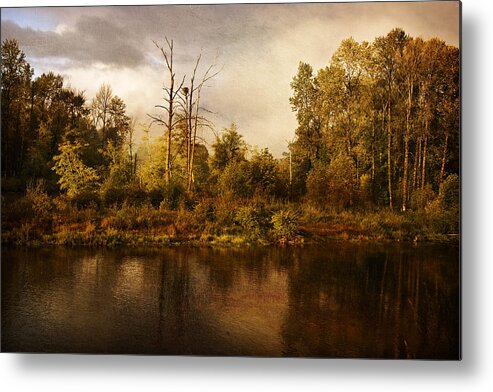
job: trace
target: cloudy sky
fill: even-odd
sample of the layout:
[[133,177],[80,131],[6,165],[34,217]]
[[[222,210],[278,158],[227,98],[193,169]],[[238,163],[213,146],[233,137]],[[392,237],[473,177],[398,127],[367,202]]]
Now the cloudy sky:
[[[153,106],[161,103],[162,88],[167,78],[164,72],[162,57],[152,41],[163,43],[165,35],[175,41],[176,70],[179,77],[192,71],[196,56],[202,52],[202,72],[211,64],[222,70],[203,91],[204,106],[213,112],[211,118],[217,131],[235,121],[248,144],[267,147],[277,156],[286,149],[286,140],[292,139],[297,123],[289,105],[290,89],[289,84],[296,72],[299,61],[309,62],[316,70],[326,65],[342,40],[350,36],[359,41],[371,41],[377,36],[384,35],[395,27],[401,27],[409,34],[427,39],[436,36],[455,46],[459,46],[459,4],[453,0],[436,2],[350,3],[251,5],[197,5],[26,8],[2,8],[1,23],[1,39],[16,38],[35,70],[36,75],[49,71],[54,71],[63,75],[68,84],[85,92],[88,99],[92,99],[101,83],[111,84],[115,94],[123,98],[127,104],[129,113],[142,122],[148,121],[146,113],[159,113]],[[154,126],[153,132],[156,136],[160,130]]]

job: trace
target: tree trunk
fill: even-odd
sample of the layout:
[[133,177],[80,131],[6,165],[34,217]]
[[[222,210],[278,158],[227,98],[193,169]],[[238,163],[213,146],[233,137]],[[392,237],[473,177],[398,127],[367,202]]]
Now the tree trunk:
[[415,151],[414,163],[413,176],[412,190],[415,191],[418,183],[418,170],[421,158],[421,137],[419,137],[418,140],[417,151]]
[[406,211],[407,206],[408,192],[408,163],[409,149],[410,127],[410,118],[412,106],[412,98],[413,88],[412,83],[408,91],[408,98],[406,118],[406,129],[404,139],[404,161],[403,168],[402,201],[402,211]]
[[389,102],[388,113],[387,136],[387,152],[388,168],[387,172],[388,176],[388,183],[389,203],[389,207],[392,211],[393,207],[392,186],[392,182],[391,153],[391,144],[392,140],[391,127],[391,111],[390,104]]
[[445,138],[443,152],[442,158],[440,175],[439,180],[439,185],[441,186],[442,184],[445,172],[445,170],[446,158],[448,145],[449,133],[447,129],[445,136]]
[[190,102],[192,99],[191,95],[193,90],[193,85],[189,93],[188,89],[185,89],[185,128],[186,126],[185,133],[186,155],[186,164],[187,182],[188,184],[188,180],[190,173],[190,139],[191,115],[189,107],[190,107]]
[[170,86],[169,90],[168,113],[167,136],[166,166],[166,175],[165,180],[166,186],[169,186],[171,179],[171,149],[172,135],[174,108],[173,106],[174,102],[174,84],[173,61],[173,55],[171,50],[170,61],[170,65],[169,69],[170,73]]
[[372,187],[375,180],[375,122],[374,115],[373,113],[372,120],[372,133],[371,152],[371,158],[372,166],[371,168]]
[[425,179],[426,167],[426,163],[427,147],[428,135],[425,135],[424,140],[423,150],[422,155],[422,165],[421,184],[421,188],[423,191],[425,187],[425,183],[426,177]]
[[197,94],[196,109],[194,117],[193,133],[192,138],[191,152],[189,184],[188,185],[189,191],[193,190],[192,189],[193,184],[194,180],[193,170],[195,151],[196,140],[197,136],[198,120],[199,115],[200,93],[200,85]]

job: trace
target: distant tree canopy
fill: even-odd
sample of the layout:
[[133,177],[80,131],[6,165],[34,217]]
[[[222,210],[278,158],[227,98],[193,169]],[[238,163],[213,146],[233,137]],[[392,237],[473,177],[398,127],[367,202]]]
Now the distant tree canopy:
[[266,149],[253,148],[246,143],[236,124],[222,130],[208,150],[201,138],[201,132],[211,127],[200,105],[201,88],[215,75],[210,66],[201,78],[197,77],[200,55],[190,77],[175,81],[176,67],[172,64],[173,40],[161,50],[170,74],[164,105],[153,105],[165,112],[165,116],[150,115],[152,121],[164,131],[152,141],[148,125],[142,125],[144,136],[137,147],[134,140],[135,122],[127,115],[125,102],[115,94],[109,85],[103,84],[93,99],[87,102],[84,93],[65,86],[62,76],[50,72],[36,77],[15,39],[2,42],[2,85],[1,116],[2,190],[24,192],[27,183],[40,178],[52,194],[60,193],[73,200],[91,193],[94,199],[111,206],[129,200],[133,203],[148,201],[154,205],[177,206],[179,196],[190,205],[202,197],[221,197],[241,199],[276,199],[282,201],[304,201],[335,210],[380,207],[402,210],[424,208],[430,200],[437,200],[448,208],[457,208],[459,179],[459,50],[438,39],[412,38],[399,28],[371,43],[347,39],[342,42],[327,66],[315,72],[309,64],[301,62],[291,84],[292,96],[289,101],[297,119],[295,138],[282,158],[276,158]]
[[[344,205],[354,204],[357,189],[363,182],[372,189],[367,195],[372,203],[407,210],[413,192],[424,190],[429,185],[437,193],[447,176],[459,173],[459,50],[436,38],[426,41],[408,36],[402,29],[395,29],[385,36],[376,38],[373,43],[359,43],[350,38],[343,41],[328,65],[314,74],[311,65],[301,62],[291,84],[293,95],[290,101],[297,118],[296,141],[290,146],[296,176],[309,179],[306,183],[308,195],[318,201],[331,203],[335,193],[344,199]],[[303,182],[298,183],[298,193],[304,193]],[[335,184],[337,178],[345,181]]]

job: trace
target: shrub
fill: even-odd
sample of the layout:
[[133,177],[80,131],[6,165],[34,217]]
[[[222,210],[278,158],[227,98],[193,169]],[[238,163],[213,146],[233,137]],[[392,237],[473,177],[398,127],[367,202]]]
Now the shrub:
[[10,202],[8,208],[2,207],[1,214],[2,212],[2,230],[7,226],[18,226],[23,223],[30,222],[32,220],[34,213],[31,202],[29,201],[27,197],[23,197],[11,203]]
[[447,176],[442,184],[440,188],[439,197],[440,200],[446,208],[456,208],[459,206],[460,194],[460,180],[458,174],[452,174]]
[[216,209],[214,204],[212,200],[208,199],[203,199],[195,205],[194,210],[194,214],[196,219],[203,222],[213,222],[215,219],[215,215]]
[[153,207],[157,208],[160,207],[160,206],[163,201],[165,197],[165,193],[163,189],[159,188],[154,188],[149,191],[148,196],[151,203]]
[[136,206],[140,205],[144,205],[147,199],[147,194],[144,189],[142,189],[138,183],[133,182],[124,187],[124,193],[125,199],[130,205],[134,205]]
[[359,201],[362,205],[367,206],[371,203],[371,188],[372,184],[371,177],[369,174],[365,173],[360,177],[359,184],[359,192],[358,190]]
[[226,166],[219,178],[219,189],[221,194],[232,198],[235,197],[247,198],[252,196],[253,192],[250,163],[246,161],[233,161]]
[[109,186],[110,187],[104,187],[101,191],[101,197],[104,204],[109,207],[109,206],[116,205],[118,206],[122,204],[125,198],[125,196],[124,192],[122,188]]
[[175,183],[171,183],[165,191],[163,200],[160,204],[160,209],[176,210],[180,206],[180,202],[184,199],[184,188],[179,184]]
[[318,165],[311,170],[308,176],[306,183],[307,192],[307,196],[309,200],[318,204],[323,204],[327,201],[328,195],[328,178],[327,167],[323,165]]
[[237,211],[235,218],[236,222],[242,227],[247,237],[257,238],[262,236],[270,226],[271,213],[262,204],[257,205],[242,207]]
[[235,207],[234,200],[228,197],[217,197],[214,201],[214,214],[215,222],[218,227],[223,228],[234,224],[236,212]]
[[53,205],[51,198],[48,195],[45,190],[45,184],[44,180],[39,180],[34,183],[32,182],[28,184],[26,192],[26,199],[30,204],[33,215],[33,219],[37,225],[42,226],[50,225],[52,220],[51,211],[52,213]]
[[431,203],[436,197],[436,196],[432,189],[430,184],[427,184],[424,189],[417,189],[412,193],[411,198],[411,206],[413,210],[421,211],[425,209],[429,203]]
[[343,208],[352,204],[356,187],[356,171],[354,163],[352,159],[345,155],[339,155],[328,166],[320,164],[313,168],[310,172],[308,176],[306,185],[307,189],[307,195],[310,200],[317,203],[324,204],[328,203],[333,208],[340,211]]
[[356,188],[356,170],[354,162],[351,158],[345,155],[338,155],[330,164],[327,171],[329,192],[329,200],[332,205],[339,210],[352,204],[355,190]]
[[120,208],[114,209],[111,212],[111,216],[104,219],[101,226],[125,230],[147,229],[165,226],[171,222],[167,214],[155,209],[149,204],[145,204],[141,206],[133,206],[125,201]]
[[289,210],[281,210],[272,215],[271,222],[273,226],[272,231],[275,238],[280,242],[284,242],[292,240],[296,237],[297,231],[297,215]]
[[427,219],[429,223],[429,227],[434,234],[455,234],[459,232],[459,211],[458,207],[449,208],[445,208],[444,204],[440,198],[438,198],[427,206],[426,211]]
[[91,207],[96,207],[100,206],[101,199],[98,192],[87,190],[85,190],[71,197],[71,200],[78,209],[86,208]]

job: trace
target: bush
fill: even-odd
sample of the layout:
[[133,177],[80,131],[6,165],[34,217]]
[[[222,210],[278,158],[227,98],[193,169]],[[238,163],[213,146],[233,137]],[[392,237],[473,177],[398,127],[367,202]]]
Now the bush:
[[194,214],[196,219],[203,222],[213,222],[216,217],[216,213],[215,215],[216,209],[213,200],[207,199],[203,199],[195,205],[194,210]]
[[154,208],[149,204],[145,204],[141,206],[133,206],[125,201],[120,208],[116,208],[111,211],[111,215],[102,221],[102,225],[106,228],[112,228],[124,230],[148,229],[152,228],[163,227],[170,224],[173,220],[169,215]]
[[334,209],[339,211],[353,203],[354,194],[356,189],[356,171],[354,163],[352,159],[344,155],[339,155],[327,166],[321,164],[312,169],[308,176],[306,184],[308,198],[312,201],[321,204],[327,204]]
[[165,193],[163,189],[159,188],[154,188],[149,191],[148,195],[151,205],[156,208],[160,207],[161,203],[162,203],[165,197]]
[[307,194],[308,199],[313,202],[321,205],[325,204],[328,198],[328,178],[327,167],[322,164],[318,165],[310,171],[306,182]]
[[104,187],[101,191],[101,197],[103,202],[105,206],[110,206],[115,205],[120,206],[123,202],[125,198],[125,194],[122,188],[109,186],[111,187]]
[[4,229],[7,224],[13,226],[20,226],[22,223],[31,222],[34,214],[33,207],[31,201],[27,197],[23,197],[14,201],[8,204],[8,209],[2,205],[2,229]]
[[297,232],[297,215],[289,210],[281,210],[272,215],[271,222],[273,226],[272,231],[273,235],[278,241],[283,243],[287,241],[293,240],[296,236]]
[[258,204],[260,205],[241,207],[237,212],[235,218],[236,222],[243,228],[245,234],[249,237],[256,238],[260,237],[265,234],[266,230],[270,228],[271,224],[270,225],[271,214],[262,204]]
[[72,203],[79,209],[91,207],[99,207],[101,202],[101,198],[97,192],[88,190],[85,190],[71,197]]
[[446,208],[440,198],[437,198],[436,200],[430,203],[426,209],[426,216],[429,223],[428,225],[433,234],[457,234],[459,231],[459,207]]
[[144,189],[141,188],[138,183],[133,182],[125,186],[124,190],[125,200],[131,205],[137,206],[146,204],[147,199],[147,194]]
[[446,208],[458,208],[460,199],[460,180],[458,174],[452,174],[447,176],[442,184],[440,188],[439,197],[440,200]]
[[42,227],[46,226],[51,224],[52,218],[52,214],[53,204],[51,199],[48,195],[45,190],[45,184],[44,180],[39,180],[34,183],[32,182],[28,184],[26,192],[26,199],[30,204],[33,215],[33,221],[38,225]]
[[184,196],[185,192],[183,187],[179,184],[173,183],[168,186],[169,187],[165,190],[163,199],[160,205],[160,209],[175,210],[179,207],[181,202],[184,200]]
[[411,198],[411,208],[417,211],[424,211],[427,206],[430,203],[436,198],[436,196],[432,189],[430,184],[427,184],[424,189],[417,189],[412,193]]
[[354,162],[351,158],[345,155],[340,155],[332,161],[329,166],[327,171],[329,191],[329,201],[334,207],[340,211],[343,208],[352,204],[355,190],[356,188],[356,170]]
[[253,192],[250,163],[246,161],[233,161],[226,166],[219,178],[219,189],[221,194],[232,198],[236,197],[247,198],[252,196]]
[[217,226],[223,228],[234,224],[235,220],[235,216],[236,214],[234,200],[228,197],[218,197],[214,199],[214,214],[215,222]]

